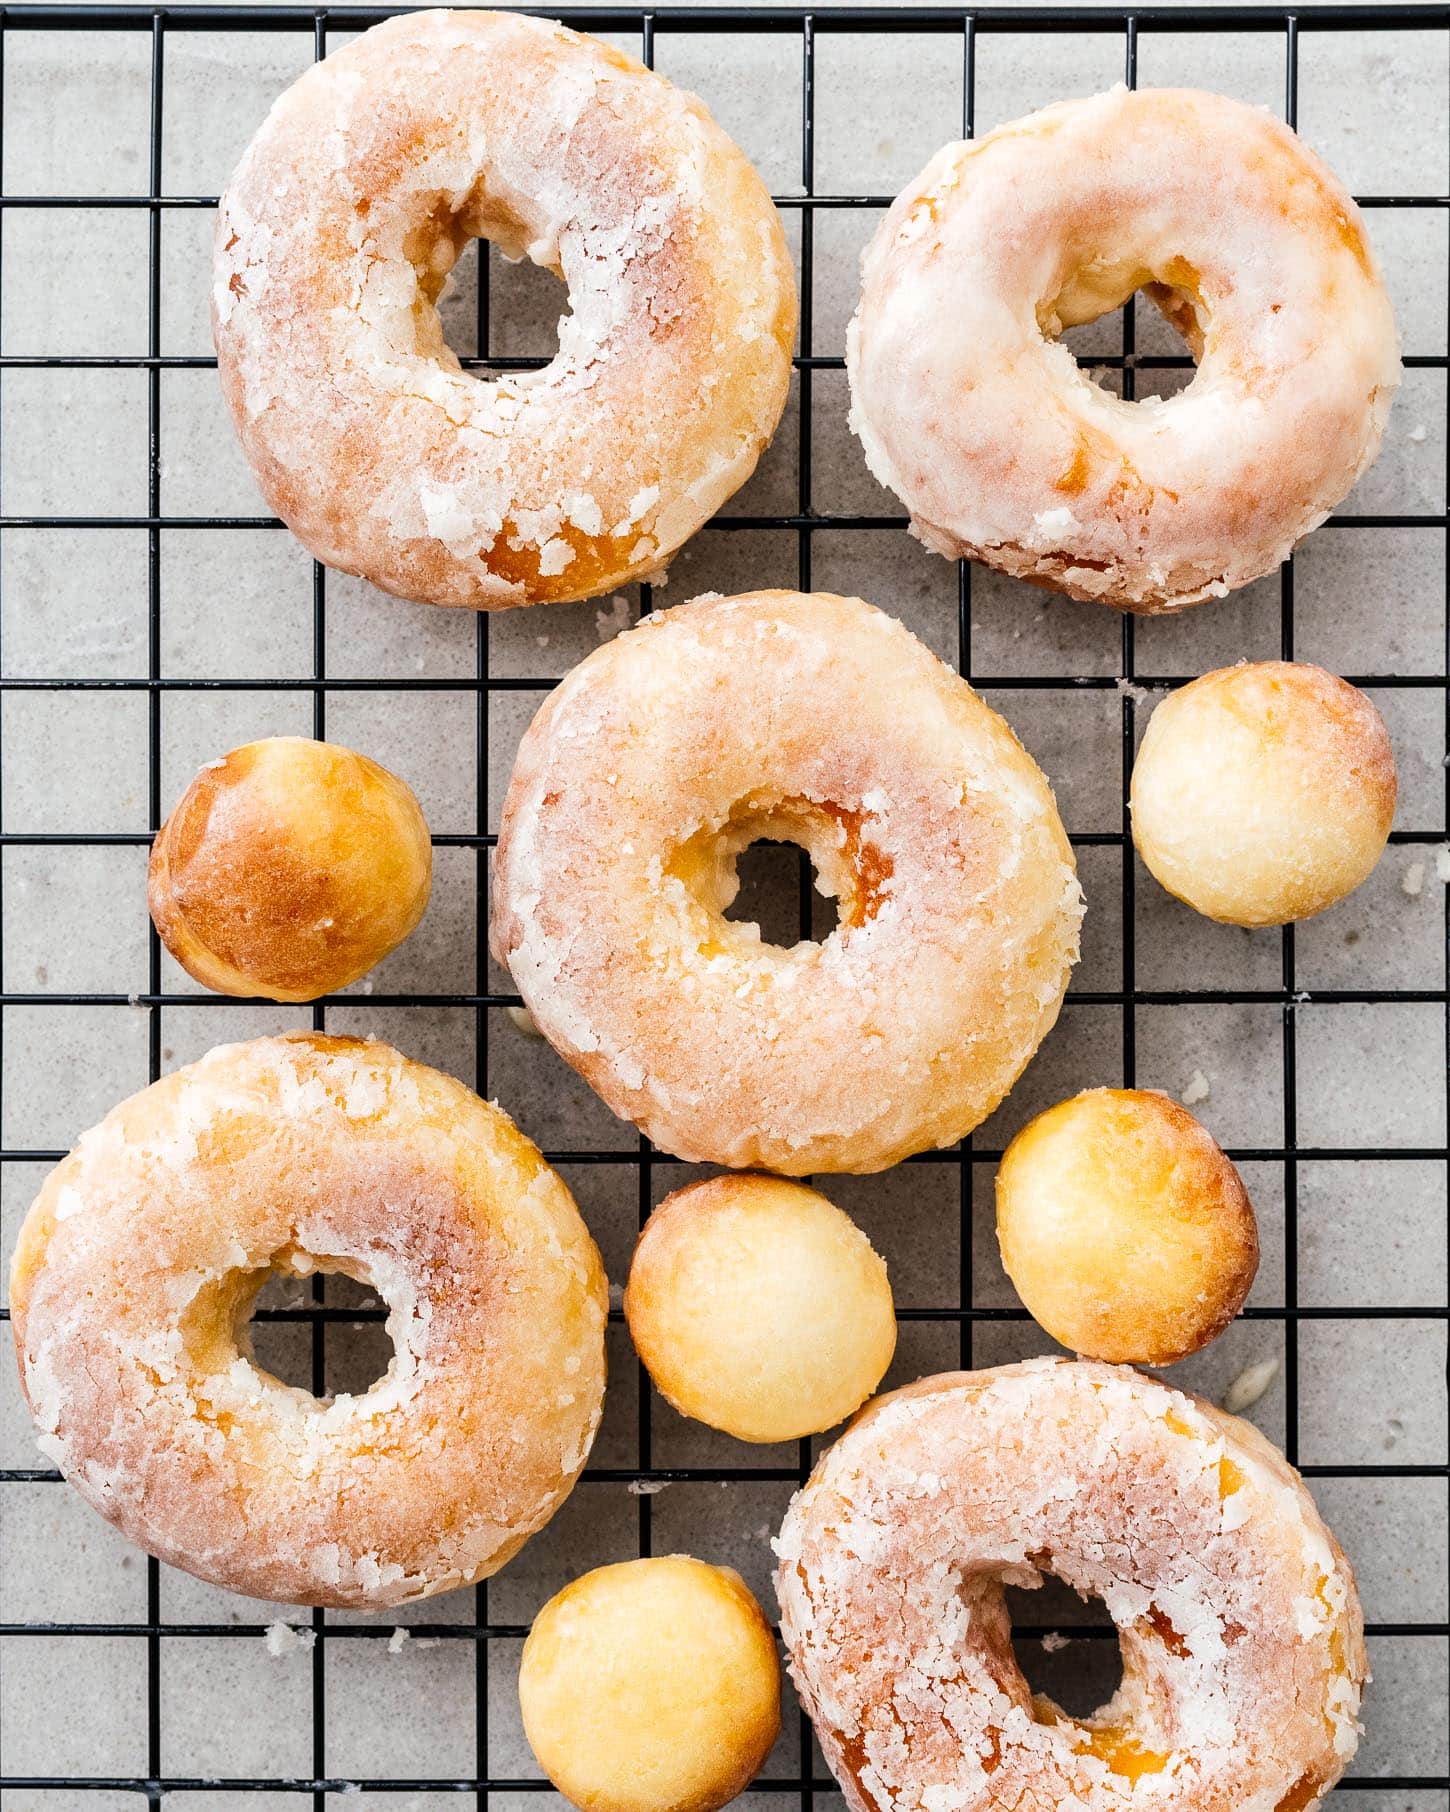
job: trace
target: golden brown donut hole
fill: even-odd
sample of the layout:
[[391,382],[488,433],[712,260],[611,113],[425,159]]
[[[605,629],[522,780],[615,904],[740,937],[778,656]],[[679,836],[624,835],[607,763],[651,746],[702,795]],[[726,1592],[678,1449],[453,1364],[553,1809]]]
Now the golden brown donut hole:
[[1210,919],[1250,927],[1276,926],[1321,912],[1349,894],[1367,878],[1383,852],[1394,816],[1398,780],[1388,733],[1375,705],[1358,689],[1316,665],[1278,661],[1240,664],[1207,674],[1165,697],[1152,714],[1134,765],[1131,784],[1132,834],[1143,863],[1167,890]]
[[591,1571],[554,1596],[538,1615],[523,1650],[518,1686],[524,1729],[535,1756],[556,1787],[585,1812],[713,1812],[750,1784],[780,1730],[780,1678],[774,1639],[758,1604],[735,1571],[683,1556],[631,1560]]
[[1121,1363],[1167,1365],[1185,1357],[1213,1339],[1239,1311],[1256,1273],[1259,1253],[1256,1218],[1237,1170],[1206,1130],[1183,1106],[1157,1091],[1098,1088],[1069,1099],[1039,1115],[1016,1135],[1003,1157],[996,1188],[998,1238],[1004,1267],[1032,1316],[1060,1344],[1086,1357]]
[[673,1193],[654,1210],[639,1238],[623,1303],[634,1343],[657,1388],[680,1412],[744,1440],[765,1443],[792,1439],[832,1427],[851,1414],[872,1394],[891,1361],[896,1339],[895,1308],[884,1262],[846,1214],[814,1189],[770,1175],[729,1175],[698,1182]]
[[364,975],[408,936],[422,918],[432,886],[429,830],[415,795],[402,780],[366,757],[340,745],[281,736],[244,745],[200,770],[155,838],[150,863],[148,893],[151,916],[169,952],[193,978],[219,993],[303,1002],[342,988]]

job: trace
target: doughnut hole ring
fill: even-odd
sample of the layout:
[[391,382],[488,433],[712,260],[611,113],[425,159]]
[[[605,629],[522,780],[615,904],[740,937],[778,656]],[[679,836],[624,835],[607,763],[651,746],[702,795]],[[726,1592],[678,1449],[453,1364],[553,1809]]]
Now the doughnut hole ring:
[[[1354,1576],[1298,1475],[1255,1427],[1140,1373],[1093,1363],[1040,1359],[992,1370],[930,1378],[873,1402],[825,1456],[789,1509],[777,1544],[782,1633],[801,1697],[851,1812],[1073,1805],[1108,1812],[1150,1803],[1169,1812],[1306,1812],[1339,1778],[1357,1746],[1356,1716],[1367,1663]],[[1074,1719],[1029,1690],[1015,1659],[1002,1585],[1038,1586],[1045,1571],[1104,1602],[1121,1639],[1123,1684],[1090,1719]]]
[[[481,608],[581,599],[652,573],[748,478],[785,405],[797,311],[794,279],[778,215],[753,168],[697,101],[613,48],[552,22],[496,13],[431,11],[389,19],[311,68],[277,101],[222,195],[216,227],[212,316],[222,386],[245,452],[267,501],[316,557],[408,599]],[[482,377],[464,371],[445,341],[435,305],[465,243],[477,236],[557,273],[570,290],[557,357],[545,368]]]
[[[542,1033],[612,1107],[678,1158],[785,1173],[880,1170],[915,1151],[955,1142],[995,1108],[1056,1018],[1076,950],[1082,894],[1048,784],[1001,718],[897,622],[857,599],[765,591],[734,598],[707,597],[648,618],[586,658],[546,700],[521,742],[502,816],[494,877],[492,943]],[[839,925],[822,943],[765,944],[757,927],[723,917],[738,890],[737,855],[760,837],[796,842],[811,854],[821,891],[836,896]]]
[[[1058,104],[971,142],[946,146],[894,203],[863,258],[863,291],[846,345],[853,423],[873,473],[906,503],[918,538],[947,557],[967,556],[1048,588],[1138,612],[1171,611],[1230,591],[1274,569],[1346,494],[1377,453],[1401,369],[1390,303],[1358,209],[1341,183],[1289,128],[1263,110],[1197,90],[1118,89]],[[1199,370],[1180,395],[1131,403],[1112,395],[1080,369],[1060,332],[1113,311],[1141,287],[1188,343]]]
[[[600,1258],[563,1183],[506,1117],[458,1083],[375,1042],[298,1033],[218,1049],[116,1107],[50,1175],[24,1221],[13,1265],[12,1300],[21,1378],[45,1454],[96,1510],[147,1551],[235,1593],[304,1604],[381,1608],[471,1583],[499,1569],[559,1507],[582,1467],[601,1415],[607,1294]],[[387,1303],[395,1356],[385,1376],[362,1396],[319,1400],[256,1366],[244,1327],[256,1294],[272,1271],[301,1275],[320,1267],[368,1283]]]

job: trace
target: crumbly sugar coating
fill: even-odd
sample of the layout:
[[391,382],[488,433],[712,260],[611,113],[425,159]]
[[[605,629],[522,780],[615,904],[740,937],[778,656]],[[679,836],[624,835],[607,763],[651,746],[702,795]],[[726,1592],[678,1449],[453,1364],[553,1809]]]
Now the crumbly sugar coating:
[[[520,744],[499,830],[491,939],[541,1031],[614,1110],[679,1158],[788,1173],[879,1170],[918,1150],[953,1143],[993,1111],[1055,1021],[1077,949],[1082,902],[1070,848],[1045,779],[1002,719],[896,621],[856,598],[764,592],[697,601],[650,617],[579,664],[543,705]],[[840,923],[822,943],[770,946],[754,925],[727,921],[739,852],[760,837],[786,838],[810,850],[822,890],[836,895]]]
[[414,793],[399,777],[350,749],[299,737],[279,737],[246,745],[201,768],[157,835],[150,858],[147,901],[166,948],[194,979],[223,994],[302,1002],[341,989],[365,974],[414,930],[425,912],[431,890],[432,854],[428,827]]
[[[786,403],[797,308],[793,273],[777,213],[753,168],[697,101],[613,48],[549,21],[494,13],[429,11],[386,20],[310,69],[279,98],[226,188],[216,222],[212,315],[221,381],[244,449],[267,501],[316,557],[409,599],[487,609],[588,597],[653,572],[748,478]],[[465,372],[445,342],[435,303],[465,243],[479,235],[558,273],[570,290],[557,356],[545,369],[481,377]]]
[[1259,1244],[1253,1208],[1238,1172],[1209,1133],[1188,1110],[1159,1091],[1101,1088],[1083,1092],[1035,1117],[1009,1144],[996,1179],[997,1231],[1004,1267],[1033,1318],[1058,1342],[1082,1356],[1122,1363],[1168,1365],[1203,1347],[1227,1326],[1240,1309],[1257,1272]]
[[1147,868],[1166,889],[1211,919],[1251,927],[1273,926],[1308,917],[1338,902],[1363,882],[1380,860],[1392,826],[1397,794],[1396,765],[1386,725],[1371,700],[1347,682],[1312,664],[1276,661],[1236,665],[1207,674],[1163,698],[1151,716],[1133,767],[1130,797],[1134,842]]
[[[1200,91],[1119,88],[1088,99],[1067,101],[940,152],[895,202],[863,258],[863,292],[846,344],[854,426],[874,475],[906,503],[918,538],[948,558],[965,555],[1054,590],[1140,612],[1172,611],[1239,588],[1277,566],[1346,494],[1377,453],[1401,368],[1389,299],[1358,208],[1340,182],[1289,128],[1262,109]],[[1185,338],[1199,365],[1191,385],[1171,398],[1126,402],[1092,381],[1060,339],[1062,330],[1109,313],[1142,287]]]
[[[1295,1471],[1254,1427],[1138,1372],[1086,1362],[1041,1359],[988,1371],[932,1377],[874,1402],[825,1456],[788,1511],[777,1545],[781,1625],[793,1676],[851,1812],[979,1812],[1038,1804],[1107,1812],[1143,1804],[1201,1812],[1304,1812],[1318,1803],[1353,1757],[1365,1660],[1362,1619],[1352,1572]],[[1002,1584],[1037,1586],[1046,1570],[1106,1604],[1122,1642],[1123,1684],[1090,1720],[1071,1719],[1043,1696],[1034,1701],[1014,1659]]]
[[[21,1381],[46,1456],[93,1507],[148,1552],[232,1591],[267,1600],[379,1609],[471,1583],[497,1570],[558,1508],[582,1467],[601,1416],[607,1291],[598,1254],[563,1183],[506,1117],[458,1083],[372,1041],[300,1033],[219,1048],[116,1107],[49,1176],[21,1228],[11,1283]],[[257,1368],[244,1327],[256,1293],[272,1270],[302,1274],[320,1266],[367,1282],[387,1303],[395,1356],[385,1376],[362,1396],[319,1400]]]
[[780,1728],[780,1673],[773,1636],[760,1608],[738,1573],[682,1555],[633,1560],[592,1570],[557,1594],[540,1612],[524,1646],[518,1679],[524,1732],[545,1772],[566,1797],[584,1812],[715,1812],[749,1784],[764,1761]]
[[635,1249],[623,1302],[632,1340],[656,1387],[681,1412],[749,1442],[792,1440],[833,1427],[861,1406],[885,1375],[896,1345],[895,1311],[886,1265],[851,1218],[816,1190],[775,1177],[727,1174],[690,1184],[666,1197],[652,1212]]

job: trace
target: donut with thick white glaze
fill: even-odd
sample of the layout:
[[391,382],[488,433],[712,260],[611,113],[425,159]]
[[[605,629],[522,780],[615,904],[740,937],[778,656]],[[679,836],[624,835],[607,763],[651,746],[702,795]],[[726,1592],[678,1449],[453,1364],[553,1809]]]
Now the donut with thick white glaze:
[[[1274,569],[1347,493],[1376,455],[1401,371],[1390,301],[1358,208],[1341,183],[1291,130],[1264,110],[1198,90],[1118,89],[1087,99],[1065,101],[938,153],[892,206],[863,259],[863,289],[846,347],[854,426],[874,475],[906,503],[918,538],[947,557],[966,556],[1069,595],[1146,613],[1173,610],[1229,592]],[[1199,370],[1179,395],[1125,402],[1079,367],[1060,334],[1117,308],[1142,288],[1186,339]]]

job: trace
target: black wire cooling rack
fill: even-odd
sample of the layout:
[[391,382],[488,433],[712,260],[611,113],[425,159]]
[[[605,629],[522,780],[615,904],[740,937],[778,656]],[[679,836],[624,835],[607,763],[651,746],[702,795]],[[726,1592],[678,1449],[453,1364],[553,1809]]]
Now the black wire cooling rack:
[[[138,210],[149,220],[147,349],[144,355],[0,356],[0,381],[13,369],[121,369],[145,372],[149,442],[146,514],[132,517],[0,515],[5,536],[49,529],[132,528],[148,536],[149,647],[144,678],[3,678],[0,695],[116,688],[144,693],[149,705],[147,784],[150,826],[161,823],[160,723],[163,695],[192,688],[310,693],[315,735],[326,733],[328,698],[341,691],[411,688],[471,692],[477,713],[477,831],[434,838],[435,844],[475,851],[478,899],[486,888],[489,700],[503,691],[545,691],[553,681],[490,674],[488,616],[478,617],[476,672],[472,680],[331,678],[326,669],[327,573],[313,567],[313,670],[309,678],[202,680],[163,676],[160,583],[163,533],[282,526],[263,518],[162,514],[160,439],[163,372],[215,364],[214,359],[162,354],[160,233],[172,210],[212,210],[215,196],[164,192],[163,103],[168,41],[182,33],[281,33],[306,35],[320,57],[331,33],[359,30],[389,15],[386,8],[35,6],[0,7],[0,61],[12,34],[88,32],[145,34],[151,49],[149,154],[144,189],[132,195],[0,195],[0,230],[16,208]],[[811,589],[813,540],[819,531],[905,529],[900,517],[833,512],[812,481],[812,379],[844,362],[813,353],[814,237],[822,210],[879,210],[891,196],[816,192],[817,43],[825,33],[919,34],[960,43],[962,133],[973,135],[977,46],[985,34],[1099,34],[1121,42],[1123,80],[1134,85],[1142,34],[1250,34],[1282,44],[1284,116],[1296,123],[1302,35],[1365,33],[1399,57],[1450,32],[1450,6],[1232,7],[1228,8],[728,9],[603,7],[569,10],[567,20],[583,30],[638,32],[646,63],[667,33],[793,35],[802,85],[799,191],[777,199],[798,216],[800,273],[799,436],[794,509],[782,514],[720,516],[713,528],[789,531],[796,538],[798,587]],[[161,1645],[194,1637],[258,1638],[262,1626],[163,1622],[158,1563],[148,1561],[146,1618],[126,1623],[31,1622],[0,1625],[0,1636],[131,1637],[145,1675],[146,1771],[139,1776],[82,1778],[0,1773],[0,1786],[61,1809],[86,1790],[108,1791],[138,1805],[182,1807],[197,1792],[287,1793],[320,1809],[340,1792],[449,1793],[483,1808],[490,1794],[547,1790],[544,1780],[488,1778],[488,1666],[490,1640],[521,1638],[524,1627],[490,1620],[487,1584],[476,1588],[473,1624],[412,1624],[413,1633],[475,1644],[477,1771],[471,1778],[354,1779],[329,1772],[325,1712],[327,1645],[388,1636],[389,1624],[341,1624],[311,1613],[311,1774],[284,1778],[179,1778],[162,1773]],[[1283,1124],[1279,1142],[1231,1155],[1283,1164],[1285,1183],[1283,1306],[1249,1308],[1248,1316],[1283,1324],[1287,1453],[1298,1456],[1299,1327],[1311,1319],[1445,1322],[1445,1307],[1367,1305],[1318,1309],[1298,1303],[1298,1167],[1303,1160],[1446,1160],[1444,1147],[1309,1149],[1296,1136],[1296,1010],[1307,998],[1296,986],[1294,928],[1284,929],[1277,988],[1158,992],[1135,987],[1133,880],[1126,798],[1134,746],[1135,696],[1117,677],[1066,673],[1000,679],[973,666],[973,568],[957,566],[957,660],[962,674],[991,688],[1120,688],[1123,815],[1117,828],[1073,839],[1122,849],[1122,985],[1117,991],[1073,992],[1070,1000],[1122,1009],[1122,1081],[1135,1082],[1135,1008],[1202,1002],[1277,1007],[1281,1024]],[[589,1469],[585,1480],[792,1483],[805,1477],[811,1458],[803,1441],[794,1466],[664,1467],[652,1463],[649,1395],[641,1377],[637,1469]],[[3,993],[0,1007],[137,1004],[149,1015],[149,1076],[162,1072],[161,1008],[220,1003],[215,996],[163,993],[159,943],[151,932],[146,993]],[[475,1014],[477,1085],[485,1092],[489,1008],[516,1004],[518,996],[490,991],[481,935],[472,993],[371,995],[373,1006],[450,1006]],[[956,1324],[962,1364],[971,1365],[976,1324],[1027,1318],[1023,1309],[973,1307],[970,1237],[963,1225],[960,1306],[904,1310],[903,1318]],[[382,1319],[384,1310],[330,1306],[319,1286],[310,1305],[261,1310],[262,1317],[309,1326],[313,1390],[322,1393],[328,1325]],[[809,1812],[814,1796],[832,1791],[802,1727],[798,1774],[755,1782],[755,1791],[797,1800]],[[1189,359],[1140,354],[1129,304],[1119,354],[1092,360],[1120,372],[1123,395],[1132,399],[1139,370],[1188,366]],[[550,1152],[564,1164],[637,1164],[639,1218],[650,1210],[653,1150],[641,1139],[637,1151]],[[1307,1465],[1309,1477],[1446,1480],[1446,1464]],[[1322,531],[1447,528],[1444,498],[1437,513],[1343,515]],[[1446,988],[1315,990],[1315,1003],[1447,1002]],[[0,830],[0,845],[147,845],[149,833],[33,834]],[[959,1166],[964,1222],[971,1212],[971,1167],[995,1163],[1000,1153],[968,1142],[912,1161]],[[1445,1792],[1445,1775],[1357,1775],[1343,1788],[1405,1794]],[[487,261],[480,261],[476,369],[497,369],[544,362],[490,357]],[[1360,195],[1367,210],[1448,210],[1450,195],[1442,193]],[[1374,689],[1447,688],[1447,665],[1436,675],[1351,674]],[[1293,562],[1282,569],[1281,655],[1295,655]],[[1371,1624],[1372,1635],[1445,1640],[1446,1622]],[[1444,840],[1444,825],[1395,831],[1394,843],[1429,846]],[[1121,677],[1135,676],[1134,620],[1121,620]],[[59,1480],[53,1470],[27,1467],[0,1472],[0,1485]],[[638,1551],[651,1553],[651,1495],[638,1496]],[[811,932],[810,870],[802,857],[799,912],[802,935]],[[5,1149],[3,1164],[58,1161],[61,1151]],[[1408,356],[1408,366],[1446,370],[1445,354]],[[24,1645],[9,1645],[9,1666],[24,1668]],[[314,1025],[326,1024],[327,1002],[314,1007]]]

